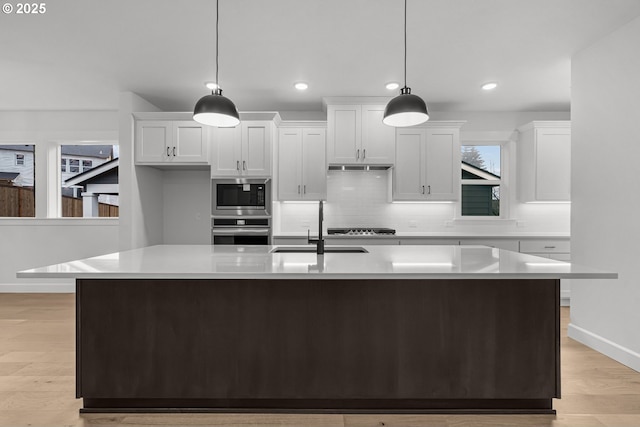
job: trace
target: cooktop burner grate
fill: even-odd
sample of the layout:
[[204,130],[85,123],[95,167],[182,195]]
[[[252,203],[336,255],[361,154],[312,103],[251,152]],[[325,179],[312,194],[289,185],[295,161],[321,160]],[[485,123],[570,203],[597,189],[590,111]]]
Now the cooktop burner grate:
[[328,228],[327,231],[329,235],[354,235],[358,236],[365,235],[393,235],[397,232],[393,229],[387,228]]

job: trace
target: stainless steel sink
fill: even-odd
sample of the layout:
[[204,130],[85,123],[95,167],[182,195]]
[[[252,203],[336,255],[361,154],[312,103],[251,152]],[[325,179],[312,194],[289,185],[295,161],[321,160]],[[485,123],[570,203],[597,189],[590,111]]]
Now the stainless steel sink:
[[[270,253],[315,253],[317,249],[315,246],[280,246],[271,250]],[[362,247],[342,246],[325,246],[324,250],[326,254],[327,253],[369,253],[366,249]]]

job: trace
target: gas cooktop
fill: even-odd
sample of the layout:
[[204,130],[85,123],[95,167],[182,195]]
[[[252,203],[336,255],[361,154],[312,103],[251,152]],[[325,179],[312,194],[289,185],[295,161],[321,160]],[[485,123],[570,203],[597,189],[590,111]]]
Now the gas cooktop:
[[361,236],[388,235],[394,235],[396,232],[396,230],[388,228],[328,228],[327,231],[329,235],[338,235]]

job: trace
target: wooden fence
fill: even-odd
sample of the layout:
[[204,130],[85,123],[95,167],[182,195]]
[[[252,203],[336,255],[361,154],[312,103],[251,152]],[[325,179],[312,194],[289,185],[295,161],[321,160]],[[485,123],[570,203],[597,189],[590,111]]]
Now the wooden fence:
[[[27,187],[19,187],[0,184],[0,217],[35,217],[35,204],[34,189]],[[62,217],[83,217],[82,199],[62,196]],[[103,203],[99,203],[99,217],[119,217],[119,207]]]
[[35,205],[34,188],[30,187],[17,187],[9,185],[0,184],[0,217],[35,217]]

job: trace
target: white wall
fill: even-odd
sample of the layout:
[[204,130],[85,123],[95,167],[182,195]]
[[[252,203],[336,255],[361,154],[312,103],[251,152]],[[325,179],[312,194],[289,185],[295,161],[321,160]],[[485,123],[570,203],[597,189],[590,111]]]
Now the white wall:
[[572,306],[569,336],[582,342],[635,369],[640,371],[640,269],[638,245],[640,238],[640,222],[636,219],[640,208],[640,196],[637,177],[640,153],[640,58],[637,48],[640,44],[640,17],[596,42],[574,56],[572,62],[572,258],[574,262],[618,272],[618,280],[572,280]]
[[46,286],[35,280],[17,279],[14,274],[20,270],[117,251],[118,247],[118,219],[105,219],[87,220],[46,218],[50,211],[50,198],[55,196],[59,181],[38,180],[38,176],[46,176],[50,167],[56,167],[55,144],[62,142],[71,142],[91,140],[117,140],[117,113],[113,111],[1,111],[0,116],[0,143],[32,143],[36,145],[36,218],[0,218],[0,292],[11,291],[27,292],[32,291],[73,291],[73,281],[47,281]]
[[120,96],[120,107],[118,115],[120,154],[119,178],[120,184],[120,213],[119,246],[120,250],[127,250],[162,243],[162,235],[163,231],[162,216],[163,201],[162,194],[162,172],[154,168],[142,166],[134,166],[134,127],[133,112],[152,111],[160,111],[156,107],[132,92],[122,92]]
[[210,191],[211,173],[208,168],[207,170],[170,170],[164,171],[162,181],[163,187],[163,244],[211,244],[211,218]]

